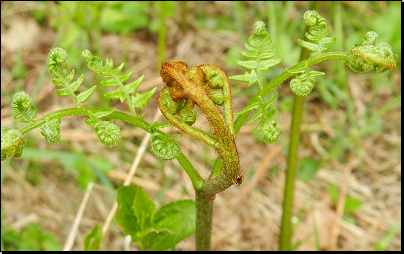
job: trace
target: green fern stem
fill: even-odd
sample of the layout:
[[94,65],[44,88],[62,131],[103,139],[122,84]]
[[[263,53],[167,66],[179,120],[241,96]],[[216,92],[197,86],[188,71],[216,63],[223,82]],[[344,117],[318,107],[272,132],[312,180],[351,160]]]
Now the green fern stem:
[[[274,79],[267,85],[262,88],[247,104],[246,107],[253,104],[257,100],[265,96],[278,86],[284,82],[295,74],[291,73],[290,71],[298,70],[305,66],[309,67],[316,64],[330,60],[344,59],[348,56],[348,52],[331,52],[327,53],[320,54],[305,60],[295,65],[284,72]],[[236,120],[234,124],[234,128],[236,133],[238,132],[252,110],[239,115]]]

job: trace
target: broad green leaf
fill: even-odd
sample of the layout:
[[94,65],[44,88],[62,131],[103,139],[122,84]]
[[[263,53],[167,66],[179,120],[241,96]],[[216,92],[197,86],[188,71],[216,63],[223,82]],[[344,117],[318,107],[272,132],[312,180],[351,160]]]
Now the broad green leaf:
[[151,90],[145,93],[141,94],[137,93],[136,96],[132,96],[132,100],[134,104],[134,107],[141,109],[143,109],[143,105],[147,106],[147,102],[148,102],[155,92],[156,91],[156,87]]
[[85,91],[80,93],[77,97],[80,103],[82,103],[86,101],[93,93],[95,90],[97,86],[93,86],[93,87]]
[[125,186],[118,188],[117,193],[117,198],[118,208],[116,214],[116,219],[118,223],[123,229],[125,235],[131,235],[133,242],[137,242],[141,240],[137,235],[137,234],[141,229],[134,211],[134,201],[139,187],[135,185],[131,185],[129,186]]
[[362,199],[354,197],[348,196],[347,196],[345,201],[344,210],[347,212],[355,212],[361,208],[363,204],[364,203]]
[[89,234],[85,237],[84,242],[84,251],[97,251],[99,250],[99,246],[102,239],[102,228],[98,223]]
[[258,79],[256,74],[255,71],[256,70],[252,70],[250,74],[246,71],[244,75],[237,75],[229,77],[229,79],[243,82],[248,83],[248,87],[249,87],[255,83]]
[[141,234],[138,233],[139,236],[143,236],[143,234],[148,232],[152,227],[152,220],[156,209],[155,205],[151,199],[145,192],[142,187],[139,186],[137,190],[137,191],[134,202],[134,214],[141,229]]
[[[191,200],[180,200],[182,201],[173,202],[165,205],[160,208],[160,210],[155,213],[154,218],[154,224],[158,226],[155,227],[159,230],[165,225],[169,231],[150,232],[145,238],[148,247],[150,251],[165,250],[172,248],[181,241],[187,237],[195,233],[195,221],[196,215],[195,206],[195,202]],[[177,229],[178,225],[176,223],[179,217],[174,214],[180,214],[182,218],[181,221],[181,229],[178,234],[173,234],[169,232],[178,232]],[[172,217],[172,221],[170,224],[170,220],[166,219],[168,217]]]

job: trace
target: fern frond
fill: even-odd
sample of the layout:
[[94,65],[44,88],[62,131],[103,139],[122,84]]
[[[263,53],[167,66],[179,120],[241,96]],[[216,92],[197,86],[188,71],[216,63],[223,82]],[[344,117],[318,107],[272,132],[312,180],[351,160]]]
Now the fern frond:
[[119,88],[104,95],[109,99],[118,99],[122,102],[127,101],[130,110],[132,115],[136,116],[135,108],[143,109],[143,105],[147,105],[147,103],[152,96],[155,92],[156,88],[153,89],[145,93],[141,94],[135,92],[143,80],[144,79],[144,75],[139,78],[135,81],[125,85],[124,83],[130,78],[133,73],[133,71],[126,74],[117,75],[122,71],[124,65],[123,63],[115,69],[113,69],[113,63],[112,59],[106,59],[106,63],[104,66],[101,58],[92,55],[92,53],[88,50],[84,50],[82,53],[82,57],[86,62],[88,68],[104,77],[109,79],[105,81],[101,81],[102,84],[107,87],[119,87]]
[[96,85],[87,90],[76,95],[75,93],[80,87],[84,79],[84,75],[81,75],[77,80],[73,82],[75,72],[73,68],[69,75],[67,66],[62,67],[64,63],[67,59],[67,54],[66,50],[57,47],[51,50],[48,56],[48,70],[52,77],[52,83],[57,86],[66,86],[63,88],[56,90],[56,94],[60,96],[70,96],[74,103],[77,108],[81,108],[80,104],[86,101],[92,94],[96,90]]

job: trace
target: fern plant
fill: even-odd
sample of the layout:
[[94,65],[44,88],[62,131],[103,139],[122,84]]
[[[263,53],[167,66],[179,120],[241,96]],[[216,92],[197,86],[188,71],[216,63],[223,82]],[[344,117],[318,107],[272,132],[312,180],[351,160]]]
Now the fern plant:
[[[112,60],[106,59],[106,64],[88,50],[82,51],[82,57],[90,70],[98,74],[105,79],[100,83],[106,87],[118,88],[105,94],[105,98],[126,102],[131,113],[128,114],[111,109],[82,106],[96,90],[96,85],[84,91],[78,93],[84,78],[83,74],[76,80],[74,70],[68,71],[68,67],[64,65],[68,55],[64,49],[56,48],[51,50],[48,57],[48,70],[52,77],[52,83],[60,88],[55,91],[58,96],[70,96],[76,107],[54,111],[34,121],[37,109],[32,104],[32,98],[24,92],[16,93],[11,103],[15,118],[26,124],[17,130],[1,126],[1,161],[9,157],[17,158],[22,155],[25,142],[24,134],[40,126],[40,132],[48,142],[55,143],[60,139],[60,124],[62,118],[70,116],[86,116],[83,122],[93,127],[100,141],[108,147],[113,147],[120,139],[120,127],[114,123],[113,119],[121,120],[131,125],[138,127],[151,134],[151,151],[162,160],[177,160],[189,176],[195,189],[196,201],[183,201],[173,202],[163,206],[157,211],[154,203],[139,186],[124,186],[117,190],[118,209],[116,217],[125,234],[131,236],[133,241],[139,242],[142,250],[163,250],[171,248],[187,236],[196,233],[196,250],[210,250],[213,209],[213,201],[216,195],[234,184],[242,184],[243,178],[235,137],[243,124],[252,124],[260,119],[254,131],[259,132],[265,142],[272,143],[278,141],[280,134],[277,123],[273,118],[277,110],[272,106],[277,96],[275,88],[292,76],[290,87],[297,96],[307,95],[313,88],[316,77],[325,73],[311,70],[310,66],[329,60],[341,59],[356,72],[374,71],[383,72],[396,67],[396,56],[386,42],[375,46],[377,35],[373,32],[368,33],[350,52],[336,52],[324,53],[324,45],[333,42],[336,38],[326,37],[331,32],[318,12],[309,11],[304,14],[305,23],[311,27],[306,36],[311,42],[300,40],[298,44],[317,54],[287,69],[267,84],[263,80],[262,73],[282,62],[282,58],[274,59],[278,52],[275,48],[263,22],[259,21],[254,26],[254,33],[249,39],[249,44],[245,44],[247,51],[241,54],[249,60],[235,62],[248,70],[245,74],[230,77],[230,79],[245,82],[249,87],[258,82],[259,90],[241,111],[237,112],[238,118],[233,122],[233,109],[230,83],[224,71],[218,66],[207,64],[190,67],[182,61],[171,61],[163,63],[160,74],[165,85],[159,94],[158,107],[169,123],[149,122],[144,120],[144,113],[139,117],[135,109],[143,109],[155,92],[156,88],[142,94],[135,93],[145,77],[142,76],[130,83],[126,84],[133,72],[122,74],[123,64],[115,68]],[[179,136],[170,136],[159,129],[172,125],[213,148],[217,152],[218,156],[208,179],[203,179],[181,150],[174,140]],[[85,250],[97,250],[104,231],[100,235],[100,227],[96,226],[85,240]],[[193,126],[198,115],[195,108],[199,109],[208,121],[212,132],[205,132]],[[254,109],[256,111],[248,121],[247,118]]]

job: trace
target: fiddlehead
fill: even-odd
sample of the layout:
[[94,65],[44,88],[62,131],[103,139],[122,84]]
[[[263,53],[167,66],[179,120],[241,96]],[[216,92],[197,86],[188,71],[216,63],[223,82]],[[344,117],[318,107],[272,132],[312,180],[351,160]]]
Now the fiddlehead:
[[308,10],[310,11],[306,11],[303,17],[304,22],[310,27],[309,33],[305,34],[306,38],[314,42],[309,42],[302,40],[298,39],[298,43],[303,47],[307,49],[311,52],[317,52],[317,54],[322,54],[320,53],[328,48],[324,48],[324,44],[328,44],[332,43],[336,41],[336,37],[332,38],[326,36],[330,33],[331,29],[325,22],[325,18],[323,17],[317,12],[313,10]]
[[20,158],[23,152],[23,147],[25,143],[26,139],[23,139],[23,134],[18,130],[14,130],[4,126],[1,126],[1,161],[5,160],[7,157]]
[[143,109],[143,105],[147,105],[147,101],[148,102],[155,92],[156,88],[142,94],[137,93],[134,97],[130,95],[135,93],[138,88],[143,80],[144,75],[139,78],[133,82],[125,85],[124,84],[132,75],[133,71],[126,74],[118,75],[121,71],[123,69],[124,63],[115,69],[113,69],[113,59],[106,59],[106,63],[104,66],[101,58],[92,55],[92,53],[88,50],[84,50],[82,53],[82,57],[86,62],[88,68],[106,78],[111,78],[101,82],[104,86],[109,87],[119,87],[119,88],[109,93],[104,95],[109,99],[118,99],[122,102],[127,101],[130,110],[133,116],[137,116],[135,110],[135,108]]
[[370,71],[382,73],[392,69],[396,68],[396,59],[398,56],[394,54],[390,45],[384,42],[376,46],[375,42],[378,37],[377,33],[370,31],[362,38],[360,42],[356,43],[356,47],[351,50],[349,55],[346,59],[346,63],[353,71],[361,73],[370,72]]
[[175,158],[179,155],[180,151],[180,149],[178,145],[171,141],[179,137],[179,135],[174,137],[165,134],[158,131],[160,129],[158,128],[167,127],[171,125],[162,123],[152,122],[150,125],[150,133],[152,134],[151,141],[151,147],[154,154],[159,158],[163,160],[171,160]]
[[55,143],[59,141],[60,137],[60,127],[61,119],[59,118],[51,120],[50,121],[42,125],[42,126],[39,132],[42,134],[49,143]]
[[11,104],[12,109],[13,107],[14,115],[14,119],[18,119],[22,122],[30,122],[36,115],[36,107],[32,105],[32,99],[29,95],[22,91],[14,95]]
[[48,70],[52,77],[52,83],[57,86],[65,86],[65,88],[57,89],[56,92],[59,96],[70,96],[72,99],[76,107],[81,108],[80,103],[83,103],[92,95],[96,88],[96,86],[93,87],[76,95],[75,93],[80,87],[84,79],[83,73],[79,78],[79,79],[71,83],[69,83],[73,80],[75,72],[74,69],[68,74],[67,66],[62,67],[67,58],[67,53],[64,49],[60,48],[55,48],[50,51],[48,58]]
[[[158,101],[159,107],[162,113],[170,123],[184,132],[206,143],[215,149],[219,154],[223,162],[223,167],[222,176],[216,185],[210,180],[206,185],[209,190],[205,194],[211,196],[235,183],[241,183],[242,179],[239,162],[238,154],[234,139],[233,117],[232,107],[230,85],[226,76],[220,68],[214,65],[206,64],[189,68],[185,63],[178,61],[170,61],[162,64],[161,75],[163,81],[166,85],[161,91]],[[195,122],[196,112],[193,108],[196,104],[206,117],[213,131],[213,136],[212,136],[191,126]],[[219,105],[223,105],[224,109],[224,115],[218,107]]]
[[[264,71],[267,72],[269,68],[279,64],[283,58],[279,59],[272,59],[278,52],[272,42],[271,36],[267,32],[264,22],[259,21],[254,24],[254,34],[249,39],[251,46],[245,43],[245,47],[250,51],[248,53],[241,51],[244,57],[255,59],[254,60],[242,61],[236,60],[236,63],[245,68],[252,69],[251,73],[246,72],[244,75],[237,75],[228,78],[230,79],[245,82],[250,86],[257,82],[261,91],[264,87],[264,82],[260,72]],[[265,102],[264,103],[263,98],[259,98],[247,107],[234,114],[242,114],[256,109],[256,112],[246,124],[253,124],[256,120],[261,119],[259,125],[253,131],[259,132],[265,142],[273,143],[277,141],[279,137],[279,131],[276,125],[276,121],[274,126],[267,124],[275,114],[276,110],[271,105],[275,100],[277,95],[276,92],[273,98]],[[268,138],[269,134],[278,138]]]
[[[303,17],[304,22],[310,27],[309,33],[305,34],[306,38],[314,42],[309,42],[302,40],[298,39],[298,43],[303,47],[307,49],[311,52],[316,52],[318,56],[326,49],[323,45],[332,43],[336,41],[336,37],[332,38],[326,36],[330,33],[331,29],[325,22],[325,18],[315,11],[311,10],[310,11],[306,11]],[[293,71],[287,70],[289,72],[297,75],[290,81],[290,87],[294,94],[300,96],[304,96],[309,94],[312,90],[317,76],[325,75],[325,73],[317,71],[310,70],[308,66],[304,66],[301,68]]]

